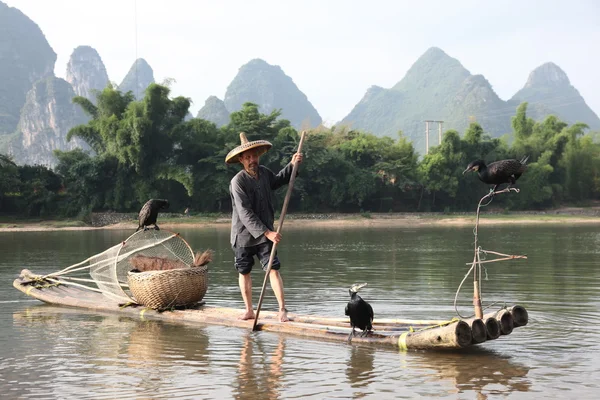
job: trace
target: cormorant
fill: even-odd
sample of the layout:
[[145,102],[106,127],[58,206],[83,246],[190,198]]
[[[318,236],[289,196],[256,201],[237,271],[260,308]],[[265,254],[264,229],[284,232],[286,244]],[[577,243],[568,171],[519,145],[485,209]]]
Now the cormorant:
[[349,342],[355,334],[355,327],[360,329],[363,331],[360,337],[364,337],[368,332],[372,330],[372,325],[374,314],[372,307],[357,294],[358,290],[367,285],[367,283],[360,284],[353,284],[349,290],[349,293],[351,298],[345,309],[345,315],[349,316],[352,330],[348,338]]
[[494,192],[499,185],[503,183],[508,183],[507,189],[516,182],[522,174],[526,171],[527,167],[526,163],[528,159],[528,156],[520,160],[510,159],[493,162],[487,166],[483,160],[476,160],[470,163],[463,172],[463,175],[468,172],[472,171],[476,171],[480,180],[485,183],[494,185],[492,192]]
[[139,213],[139,225],[136,232],[143,228],[145,231],[149,225],[154,225],[154,230],[159,230],[158,224],[156,224],[159,211],[163,209],[167,209],[169,206],[169,202],[164,199],[151,199],[144,204]]

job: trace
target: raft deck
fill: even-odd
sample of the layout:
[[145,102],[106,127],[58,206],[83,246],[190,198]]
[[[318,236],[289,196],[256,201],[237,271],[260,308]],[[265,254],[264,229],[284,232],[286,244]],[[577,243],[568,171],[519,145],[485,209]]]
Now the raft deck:
[[[430,320],[421,321],[393,319],[374,319],[373,330],[364,337],[354,336],[351,341],[352,344],[378,344],[401,349],[461,349],[506,335],[511,333],[514,327],[527,325],[527,311],[519,305],[497,312],[502,315],[498,327],[505,327],[499,336],[493,329],[489,332],[485,328],[494,325],[495,316],[490,314],[484,317],[485,322],[479,319],[446,321]],[[40,286],[30,279],[34,274],[25,269],[13,283],[14,287],[27,295],[49,304],[81,308],[89,310],[127,315],[136,318],[162,320],[190,324],[212,324],[252,330],[254,320],[243,321],[237,318],[244,312],[240,309],[211,306],[201,303],[192,308],[164,311],[160,312],[137,305],[124,306],[116,300],[97,292],[66,284]],[[277,312],[261,311],[260,318],[255,330],[288,333],[303,337],[346,342],[351,331],[348,318],[332,318],[289,313],[290,321],[283,323],[277,320]]]

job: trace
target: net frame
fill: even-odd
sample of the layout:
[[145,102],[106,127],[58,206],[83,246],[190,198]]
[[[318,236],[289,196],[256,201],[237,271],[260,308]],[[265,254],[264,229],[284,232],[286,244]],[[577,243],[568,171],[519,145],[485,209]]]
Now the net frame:
[[[67,284],[98,292],[117,300],[127,302],[134,302],[135,300],[129,289],[127,274],[134,267],[128,262],[132,257],[138,254],[161,256],[174,260],[183,268],[191,268],[194,261],[194,254],[192,249],[185,239],[178,233],[163,229],[159,230],[148,229],[137,231],[120,243],[113,246],[102,252],[92,256],[80,262],[53,273],[42,276],[41,278],[53,283]],[[84,273],[88,278],[71,276]],[[92,287],[90,283],[96,286]]]

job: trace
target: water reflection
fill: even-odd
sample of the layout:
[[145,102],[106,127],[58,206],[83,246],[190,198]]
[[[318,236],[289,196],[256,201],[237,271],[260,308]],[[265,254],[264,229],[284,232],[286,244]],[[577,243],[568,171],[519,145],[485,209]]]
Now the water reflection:
[[527,392],[531,389],[532,383],[527,377],[530,368],[512,361],[510,357],[504,356],[483,348],[474,348],[460,353],[448,352],[425,352],[410,358],[411,368],[431,370],[436,372],[430,376],[430,380],[440,380],[451,383],[451,387],[455,388],[450,393],[476,393],[478,399],[487,399],[488,395],[499,394],[507,394],[513,392]]
[[280,395],[283,361],[286,344],[286,340],[283,335],[278,335],[279,337],[277,345],[274,350],[268,351],[262,341],[262,338],[248,331],[244,336],[241,350],[236,383],[233,393],[236,399],[278,399]]
[[[168,324],[154,320],[143,321],[112,315],[99,315],[66,308],[44,305],[31,307],[13,313],[13,327],[27,345],[27,354],[36,354],[36,365],[27,366],[32,375],[44,375],[46,381],[51,382],[44,390],[60,394],[63,386],[75,377],[82,379],[94,376],[94,382],[88,384],[96,393],[85,395],[91,397],[100,393],[109,397],[121,390],[119,397],[154,395],[162,391],[172,389],[173,383],[179,380],[199,379],[210,371],[209,338],[201,328]],[[24,379],[18,372],[23,366],[18,362],[1,366],[8,381],[13,377],[15,382]],[[31,395],[39,394],[39,387],[28,387],[25,391]],[[43,333],[42,337],[28,337],[32,332]],[[81,392],[76,396],[81,399]]]
[[350,349],[350,356],[347,362],[346,373],[347,379],[353,388],[365,388],[371,383],[374,376],[374,359],[375,349],[369,346],[352,346]]

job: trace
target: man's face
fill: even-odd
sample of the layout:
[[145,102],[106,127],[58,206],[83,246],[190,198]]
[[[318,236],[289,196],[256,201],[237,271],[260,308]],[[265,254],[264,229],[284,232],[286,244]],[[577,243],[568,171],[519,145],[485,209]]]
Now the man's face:
[[242,153],[239,157],[239,159],[246,171],[256,174],[258,170],[259,162],[259,158],[257,149],[252,149]]

